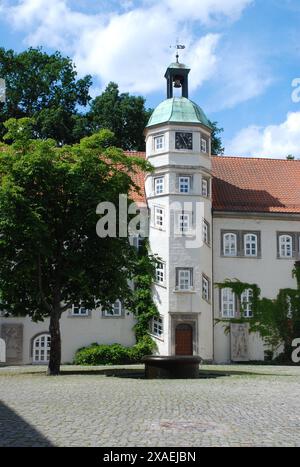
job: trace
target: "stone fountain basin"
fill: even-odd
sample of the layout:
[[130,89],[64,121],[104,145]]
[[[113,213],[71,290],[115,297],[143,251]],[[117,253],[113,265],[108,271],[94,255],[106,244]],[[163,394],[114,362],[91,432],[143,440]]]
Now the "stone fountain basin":
[[142,359],[143,364],[145,362],[145,379],[192,379],[199,378],[199,366],[202,360],[199,356],[147,356]]

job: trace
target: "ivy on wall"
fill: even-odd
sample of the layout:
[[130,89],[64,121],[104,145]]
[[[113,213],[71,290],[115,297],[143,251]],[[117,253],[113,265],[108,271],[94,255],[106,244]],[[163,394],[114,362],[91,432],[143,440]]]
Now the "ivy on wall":
[[142,241],[138,251],[138,257],[136,265],[135,274],[133,278],[133,288],[134,286],[133,296],[130,305],[130,310],[136,318],[136,323],[134,327],[137,342],[147,339],[152,340],[149,334],[149,326],[152,318],[159,315],[157,308],[153,300],[152,287],[154,280],[157,261],[158,261],[156,257],[148,254],[148,244],[146,240]]
[[[284,349],[282,356],[283,360],[289,361],[293,350],[292,345],[293,340],[300,337],[300,262],[296,262],[294,267],[293,274],[297,282],[297,289],[288,288],[280,290],[276,299],[260,298],[261,291],[256,284],[252,284],[244,283],[238,280],[227,280],[222,283],[215,284],[219,289],[230,288],[235,294],[237,298],[237,317],[228,319],[217,319],[216,323],[223,323],[225,327],[225,332],[230,332],[230,323],[249,323],[249,331],[259,333],[266,344],[274,351],[283,345]],[[244,307],[241,298],[243,292],[248,289],[252,289],[251,307],[253,316],[250,318],[244,317]]]

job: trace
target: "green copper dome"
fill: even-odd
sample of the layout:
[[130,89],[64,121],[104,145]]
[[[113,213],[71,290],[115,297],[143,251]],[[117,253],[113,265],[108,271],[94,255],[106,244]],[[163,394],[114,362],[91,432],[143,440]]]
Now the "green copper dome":
[[158,105],[152,114],[146,127],[148,127],[169,122],[178,123],[183,123],[202,124],[210,128],[211,127],[207,118],[202,109],[196,104],[190,100],[184,97],[175,97],[167,99]]

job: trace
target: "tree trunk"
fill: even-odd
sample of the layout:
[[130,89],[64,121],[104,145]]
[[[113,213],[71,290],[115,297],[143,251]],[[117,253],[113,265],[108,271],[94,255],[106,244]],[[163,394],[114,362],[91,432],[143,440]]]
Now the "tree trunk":
[[49,330],[51,338],[50,358],[48,368],[47,374],[50,376],[55,376],[59,375],[60,371],[61,357],[61,345],[60,322],[60,313],[56,311],[53,311],[50,316],[50,325]]

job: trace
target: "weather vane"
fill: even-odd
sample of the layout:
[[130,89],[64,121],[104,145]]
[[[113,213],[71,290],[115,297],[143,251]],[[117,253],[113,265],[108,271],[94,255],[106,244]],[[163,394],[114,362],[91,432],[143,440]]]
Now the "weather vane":
[[174,46],[171,45],[170,48],[175,48],[177,50],[176,57],[176,62],[179,63],[179,55],[178,50],[182,50],[186,48],[185,45],[179,44],[177,39],[177,44]]

